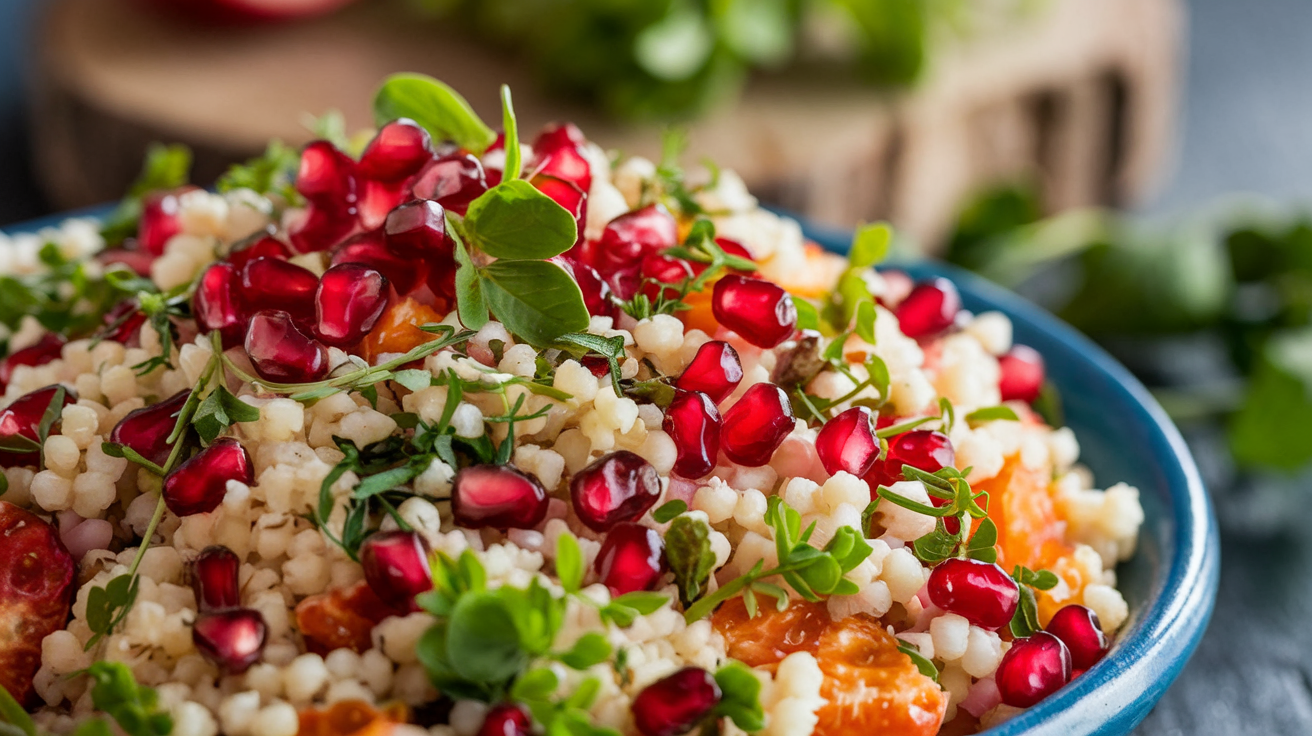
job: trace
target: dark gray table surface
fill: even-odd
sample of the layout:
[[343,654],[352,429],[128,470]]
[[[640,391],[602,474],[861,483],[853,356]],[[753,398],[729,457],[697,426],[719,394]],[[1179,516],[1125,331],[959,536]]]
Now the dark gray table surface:
[[[1214,488],[1223,534],[1223,568],[1220,594],[1213,622],[1194,659],[1137,733],[1144,736],[1312,734],[1312,672],[1307,654],[1312,653],[1312,535],[1304,511],[1312,500],[1312,477],[1258,490],[1234,487],[1223,465],[1213,461],[1222,452],[1214,437],[1194,432],[1190,438]],[[1177,164],[1160,193],[1142,209],[1148,215],[1190,210],[1234,190],[1268,195],[1287,201],[1312,201],[1312,3],[1305,0],[1194,0],[1190,4],[1191,44]],[[48,213],[47,207],[32,183],[20,102],[25,30],[36,0],[0,0],[0,226]]]

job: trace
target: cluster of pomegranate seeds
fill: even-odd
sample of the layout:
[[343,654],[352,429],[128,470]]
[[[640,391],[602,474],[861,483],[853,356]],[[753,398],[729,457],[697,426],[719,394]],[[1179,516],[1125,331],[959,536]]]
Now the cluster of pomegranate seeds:
[[416,532],[398,530],[377,533],[370,536],[361,545],[359,555],[365,578],[373,592],[384,602],[396,610],[408,613],[419,610],[414,597],[433,588],[428,546],[423,537]]
[[314,296],[319,280],[315,274],[307,269],[285,260],[264,257],[251,260],[240,270],[240,287],[243,300],[262,309],[285,311],[300,325],[307,328],[313,325],[315,310]]
[[484,721],[478,732],[478,736],[530,736],[532,724],[530,716],[523,706],[515,703],[501,703],[491,707],[485,716]]
[[1011,350],[998,359],[1000,374],[999,390],[1003,401],[1020,401],[1031,404],[1038,398],[1042,390],[1045,378],[1045,366],[1042,356],[1034,349],[1024,345],[1015,345]]
[[1071,677],[1072,669],[1071,655],[1065,644],[1055,636],[1046,632],[1037,632],[1031,636],[1013,641],[1012,646],[1003,657],[995,674],[995,679],[1004,704],[1020,708],[1033,706],[1068,683]]
[[1095,612],[1083,605],[1069,605],[1057,610],[1044,630],[1061,640],[1068,648],[1074,670],[1079,671],[1087,670],[1099,661],[1109,650],[1109,642],[1101,627],[1099,619]]
[[[549,125],[543,129],[532,144],[534,159],[526,169],[534,173],[531,183],[575,216],[580,238],[585,228],[587,216],[587,198],[592,182],[591,167],[582,153],[586,140],[581,131],[571,123]],[[489,175],[489,184],[495,185],[501,178],[500,172],[495,172],[495,176]]]
[[272,381],[284,383],[304,383],[320,380],[329,370],[327,348],[320,342],[306,335],[296,324],[292,316],[284,311],[262,310],[251,317],[244,344],[245,349],[256,371],[263,377]]
[[642,736],[677,736],[689,732],[709,716],[721,700],[722,692],[711,673],[703,669],[695,667],[686,667],[644,688],[634,699],[631,708],[635,725]]
[[12,378],[14,369],[20,366],[39,366],[44,365],[60,357],[67,339],[56,333],[47,333],[37,343],[11,353],[0,362],[0,393],[2,393]]
[[213,611],[199,615],[193,625],[193,642],[202,656],[229,674],[239,674],[244,672],[262,656],[267,636],[267,626],[261,614],[253,609],[236,608],[222,611]]
[[292,252],[283,242],[272,236],[274,226],[269,226],[268,231],[256,235],[234,246],[227,256],[225,261],[239,270],[251,261],[260,258],[286,259],[292,257]]
[[43,639],[66,625],[77,582],[76,563],[63,544],[56,529],[30,512],[0,500],[0,683],[20,704],[30,704],[35,696],[33,679],[41,665]]
[[234,552],[225,546],[213,545],[204,549],[191,564],[192,581],[200,611],[223,610],[240,606],[240,591],[239,582],[240,560]]
[[[643,258],[638,275],[642,286],[640,290],[653,303],[660,299],[677,299],[681,293],[679,286],[693,277],[693,271],[688,261],[681,259],[658,254],[649,254]],[[666,283],[670,286],[661,286]]]
[[846,410],[828,421],[819,431],[815,444],[818,455],[825,470],[832,475],[842,471],[858,476],[864,476],[879,458],[880,448],[872,423],[872,413],[867,407],[857,406]]
[[717,321],[740,336],[750,344],[767,349],[776,347],[794,334],[797,321],[797,311],[791,296],[783,289],[772,282],[729,273],[717,281],[712,293],[712,310]]
[[961,308],[960,296],[954,284],[945,278],[937,278],[917,284],[894,310],[902,331],[909,337],[920,340],[927,340],[942,334],[952,327]]
[[955,453],[951,440],[941,432],[933,430],[914,430],[890,438],[887,455],[873,464],[865,477],[873,495],[879,485],[889,485],[904,479],[902,468],[905,464],[932,474],[955,463]]
[[458,470],[454,480],[452,494],[452,510],[454,521],[460,526],[473,529],[489,528],[502,529],[531,529],[541,523],[546,516],[548,504],[547,495],[540,482],[534,477],[508,465],[472,465]]
[[655,530],[630,522],[622,522],[614,525],[604,539],[594,565],[601,582],[609,587],[613,595],[622,595],[627,593],[654,589],[659,581],[663,572],[664,546],[662,538]]
[[355,344],[374,327],[387,305],[387,280],[381,273],[364,265],[353,263],[346,263],[330,267],[318,282],[314,301],[317,308],[314,334],[330,346],[345,347]]
[[[589,245],[589,262],[609,283],[621,299],[631,299],[641,281],[644,261],[648,256],[659,256],[662,251],[678,244],[678,225],[674,217],[662,204],[652,204],[637,210],[620,215],[607,224],[597,242]],[[655,271],[665,272],[666,265],[656,262],[650,267]]]
[[[0,440],[22,437],[36,444],[40,441],[40,426],[47,410],[59,391],[60,386],[49,386],[21,396],[0,412]],[[11,467],[36,464],[39,460],[39,451],[27,452],[6,452],[0,452],[0,467]],[[77,398],[73,391],[65,389],[62,407],[76,402]],[[58,431],[58,416],[51,429],[52,433]]]
[[142,209],[137,232],[138,248],[152,256],[163,255],[168,240],[181,231],[181,225],[179,221],[180,205],[179,199],[182,194],[197,189],[193,186],[185,186],[177,189],[155,191],[145,195],[142,200]]
[[253,469],[249,455],[237,440],[232,438],[221,438],[171,471],[164,481],[162,492],[166,506],[178,517],[211,512],[221,504],[226,493],[227,482],[233,480],[248,484],[254,482]]
[[109,441],[127,447],[161,467],[167,460],[172,447],[166,442],[175,427],[177,416],[190,395],[190,390],[184,390],[158,403],[132,411],[123,417],[111,431]]
[[595,531],[604,532],[620,522],[635,521],[650,509],[660,497],[661,491],[659,475],[653,466],[640,456],[627,450],[620,450],[598,459],[574,475],[571,484],[571,497],[574,510],[582,522]]
[[711,341],[701,346],[693,359],[674,384],[678,388],[687,391],[699,391],[707,395],[717,405],[724,401],[738,386],[744,375],[740,359],[736,350],[724,341]]
[[714,468],[720,449],[721,417],[715,404],[707,394],[697,391],[677,390],[674,399],[666,410],[662,428],[672,439],[676,447],[676,460],[673,467],[673,472],[685,478],[694,479],[704,476]]
[[750,387],[735,404],[724,413],[721,430],[721,449],[732,462],[749,467],[758,467],[767,464],[774,452],[794,428],[795,420],[791,404],[787,395],[779,386],[769,383],[759,383]]
[[1020,591],[1017,583],[997,564],[971,559],[951,558],[937,565],[930,574],[927,590],[931,602],[940,608],[963,617],[981,628],[997,630],[1010,623],[1020,602]]

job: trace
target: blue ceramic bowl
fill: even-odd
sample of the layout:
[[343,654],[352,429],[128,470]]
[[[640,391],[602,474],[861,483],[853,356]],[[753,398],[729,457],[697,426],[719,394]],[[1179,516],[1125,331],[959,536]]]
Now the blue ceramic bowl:
[[[1016,342],[1031,345],[1045,357],[1048,375],[1062,393],[1066,420],[1079,439],[1084,461],[1104,488],[1122,480],[1140,488],[1145,517],[1136,556],[1118,570],[1119,586],[1129,603],[1132,614],[1109,655],[1066,688],[1002,726],[987,732],[990,736],[1109,736],[1128,733],[1143,719],[1184,667],[1204,633],[1214,605],[1219,575],[1219,541],[1213,511],[1194,462],[1177,430],[1140,382],[1099,347],[1051,315],[1014,294],[967,272],[942,264],[920,263],[905,267],[917,279],[946,276],[958,286],[966,308],[977,312],[997,309],[1013,321]],[[102,216],[108,208],[94,208],[4,228],[6,232],[31,231],[58,223],[64,216]],[[845,253],[851,234],[810,228],[808,235],[830,250]]]
[[[1180,434],[1142,384],[1098,346],[1050,314],[1013,293],[965,271],[940,263],[918,263],[904,267],[915,279],[944,276],[958,285],[966,309],[978,312],[997,309],[1013,321],[1016,342],[1032,346],[1044,356],[1049,378],[1061,392],[1067,425],[1075,432],[1081,447],[1081,459],[1093,472],[1100,488],[1124,481],[1139,488],[1145,516],[1136,556],[1118,569],[1118,584],[1132,613],[1110,654],[1067,687],[1011,721],[986,732],[991,736],[1107,736],[1128,733],[1145,717],[1182,670],[1203,635],[1212,612],[1219,579],[1220,545],[1212,507],[1196,466]],[[808,235],[826,248],[841,253],[847,249],[851,234],[811,229]]]

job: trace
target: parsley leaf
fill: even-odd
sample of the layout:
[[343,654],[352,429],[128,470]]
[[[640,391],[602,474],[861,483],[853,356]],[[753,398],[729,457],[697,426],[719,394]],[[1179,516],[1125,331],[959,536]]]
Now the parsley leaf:
[[683,515],[674,519],[665,535],[665,557],[671,571],[674,575],[682,603],[687,606],[700,597],[706,589],[716,558],[710,546],[710,527],[701,519]]
[[235,396],[224,386],[220,385],[213,390],[199,406],[193,419],[193,425],[204,444],[210,444],[235,423],[259,421],[260,413],[258,408],[242,401]]

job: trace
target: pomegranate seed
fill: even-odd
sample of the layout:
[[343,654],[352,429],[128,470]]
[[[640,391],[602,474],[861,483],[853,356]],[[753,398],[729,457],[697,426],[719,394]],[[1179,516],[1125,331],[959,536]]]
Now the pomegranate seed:
[[193,310],[199,327],[205,332],[220,331],[225,348],[240,344],[246,325],[246,320],[240,296],[240,273],[231,263],[219,262],[208,267],[198,280],[193,300]]
[[[40,438],[40,425],[46,412],[60,387],[53,384],[21,396],[0,412],[0,441],[10,440],[20,436],[37,443]],[[39,450],[31,452],[0,452],[0,467],[11,467],[37,464],[40,458]],[[67,406],[76,402],[76,393],[66,388],[62,406]],[[57,415],[55,422],[51,427],[51,434],[58,432],[59,420]]]
[[285,260],[291,256],[291,252],[287,245],[268,234],[264,234],[255,239],[237,247],[230,251],[225,260],[230,263],[239,271],[249,262],[258,258],[269,258]]
[[240,608],[221,611],[200,612],[193,626],[193,642],[202,656],[228,674],[242,674],[261,657],[267,639],[267,627],[261,613],[251,609]]
[[663,540],[656,531],[634,523],[622,522],[615,525],[605,537],[595,562],[594,567],[601,581],[610,588],[612,595],[618,596],[629,592],[651,590],[655,588],[661,577],[663,569]]
[[904,271],[896,269],[887,269],[879,272],[885,283],[884,293],[878,299],[879,304],[890,310],[895,310],[911,292],[915,286],[913,279]]
[[606,225],[593,253],[593,266],[604,276],[639,267],[645,257],[650,254],[658,254],[664,249],[678,244],[678,228],[676,220],[663,205],[653,204],[619,216]]
[[79,586],[77,561],[69,551],[55,527],[34,514],[6,501],[0,501],[0,615],[5,620],[0,638],[0,685],[20,703],[32,702],[35,695],[33,681],[42,663],[42,640],[53,632],[65,629],[69,618],[70,606]]
[[406,178],[415,174],[432,159],[431,138],[426,130],[410,119],[401,118],[388,123],[381,128],[365,149],[360,158],[358,168],[360,175],[368,179],[391,182]]
[[611,288],[594,267],[578,262],[571,262],[568,269],[573,275],[583,294],[586,307],[592,316],[608,316],[614,318],[618,312]]
[[128,447],[151,462],[161,466],[167,461],[171,448],[167,441],[175,426],[178,414],[190,395],[190,390],[184,390],[161,402],[128,413],[114,426],[109,438],[111,442]]
[[391,250],[400,255],[423,258],[436,253],[451,255],[453,248],[446,235],[444,209],[438,202],[430,200],[417,200],[402,205],[391,211],[386,218],[385,229],[387,244]]
[[492,706],[488,711],[477,736],[530,736],[532,723],[530,716],[523,706],[515,703],[503,703]]
[[571,482],[571,496],[574,509],[582,522],[594,531],[603,532],[620,522],[637,520],[653,506],[661,494],[659,475],[653,466],[640,456],[627,450],[620,450],[598,459],[576,474]]
[[293,248],[300,253],[318,252],[330,249],[340,244],[357,231],[358,223],[354,206],[339,207],[332,204],[317,205],[311,202],[299,220],[292,222],[288,227],[288,238]]
[[19,366],[41,366],[61,357],[63,347],[67,340],[57,333],[48,333],[32,345],[13,352],[0,363],[0,392],[3,392],[12,378],[13,370]]
[[1099,661],[1109,651],[1109,642],[1101,627],[1098,616],[1094,611],[1083,605],[1069,605],[1062,608],[1055,613],[1044,630],[1061,640],[1067,647],[1070,653],[1072,667],[1079,670],[1087,670]]
[[344,263],[329,268],[320,280],[314,298],[317,311],[316,334],[322,341],[332,346],[345,347],[356,343],[371,330],[387,306],[387,279],[377,271],[364,265],[355,263]]
[[253,470],[249,455],[237,440],[230,438],[221,438],[174,469],[164,480],[162,492],[167,508],[179,517],[211,512],[221,504],[226,494],[228,481],[233,480],[249,485],[254,481]]
[[631,708],[638,731],[645,736],[676,736],[689,732],[709,716],[722,697],[722,693],[711,672],[695,667],[686,667],[644,688],[633,701]]
[[713,292],[712,307],[715,318],[720,324],[736,333],[749,343],[762,348],[774,348],[794,334],[798,313],[790,295],[779,286],[767,281],[729,273],[716,282]]
[[455,153],[437,158],[420,173],[412,189],[415,198],[435,200],[444,208],[462,216],[466,214],[469,204],[488,189],[489,185],[482,165],[476,157],[465,153]]
[[667,410],[663,422],[663,429],[675,443],[677,453],[673,471],[684,478],[695,479],[704,476],[714,468],[720,447],[721,418],[715,404],[707,394],[697,391],[687,391],[679,390]]
[[717,405],[725,400],[741,382],[744,374],[738,353],[731,345],[722,341],[711,341],[701,346],[691,362],[675,382],[675,386],[686,391],[699,391],[706,394]]
[[222,610],[240,607],[240,589],[239,582],[240,560],[234,552],[225,546],[215,545],[205,548],[191,564],[192,580],[200,611]]
[[570,123],[546,126],[535,140],[532,147],[536,161],[534,167],[537,172],[574,185],[585,194],[590,191],[592,180],[591,168],[587,160],[582,154],[581,149],[586,143],[586,139],[578,128]]
[[300,325],[312,325],[314,321],[315,302],[314,297],[319,281],[313,272],[287,261],[273,258],[256,258],[247,263],[241,272],[242,303],[252,310],[278,310],[286,312]]
[[1019,603],[1020,595],[1017,583],[997,564],[970,559],[951,558],[942,562],[933,569],[929,578],[927,591],[931,602],[938,607],[961,616],[983,629],[996,630],[1010,623]]
[[409,180],[393,182],[383,182],[365,179],[360,184],[360,193],[358,203],[356,207],[359,223],[366,231],[382,227],[389,213],[402,204],[410,199],[407,189]]
[[931,430],[914,430],[896,436],[889,441],[888,453],[885,458],[874,463],[865,478],[873,493],[879,485],[889,485],[904,479],[903,466],[908,465],[932,474],[955,463],[955,454],[951,440],[943,433]]
[[831,475],[844,471],[860,477],[866,474],[878,458],[880,451],[879,443],[874,434],[871,411],[862,405],[846,410],[827,422],[821,429],[815,442],[818,455],[826,471]]
[[1001,695],[1002,702],[1013,707],[1026,708],[1036,704],[1069,682],[1072,670],[1071,657],[1064,643],[1048,632],[1037,632],[1031,636],[1013,641],[1012,646],[1003,657],[994,676]]
[[324,345],[306,335],[298,329],[290,315],[281,311],[266,310],[257,313],[251,318],[244,345],[246,350],[257,372],[267,380],[283,383],[306,383],[320,380],[328,371],[328,354]]
[[548,503],[546,492],[536,478],[511,466],[487,465],[473,465],[459,470],[454,480],[452,495],[452,510],[455,523],[465,528],[530,529],[541,523],[546,515]]
[[737,402],[725,412],[722,427],[722,450],[731,461],[747,467],[755,467],[767,464],[774,452],[794,428],[795,418],[787,394],[778,386],[768,383],[759,383],[750,387]]
[[894,313],[904,334],[915,339],[928,339],[938,336],[953,326],[957,315],[961,308],[961,300],[955,285],[947,279],[938,278],[917,284],[897,307]]
[[357,235],[344,243],[334,250],[331,261],[332,266],[348,263],[362,264],[382,273],[400,294],[408,294],[415,290],[426,275],[423,264],[402,257],[392,252],[385,246],[383,234],[377,230]]
[[1015,345],[1010,351],[999,358],[1000,378],[999,389],[1003,401],[1017,400],[1030,404],[1040,396],[1045,379],[1045,368],[1042,356],[1032,348],[1024,345]]
[[[654,302],[663,295],[667,299],[678,299],[681,293],[680,286],[692,278],[693,271],[688,262],[684,260],[653,253],[644,256],[639,273],[642,292]],[[670,284],[673,286],[659,286],[652,281],[664,284]]]
[[140,249],[154,256],[158,256],[164,253],[168,240],[181,231],[181,225],[178,218],[180,207],[179,195],[197,188],[188,186],[176,189],[151,192],[145,195],[142,200],[142,209],[139,221],[137,238]]
[[581,241],[587,209],[587,192],[574,183],[545,175],[537,175],[532,178],[530,182],[534,187],[562,206],[567,211],[575,217]]
[[140,329],[147,319],[147,315],[143,312],[135,299],[129,299],[121,302],[103,317],[104,327],[96,333],[96,339],[109,340],[120,343],[128,347],[140,347]]
[[312,203],[340,206],[353,206],[356,198],[356,163],[328,141],[318,140],[306,145],[302,152],[296,183],[296,190]]
[[398,530],[376,533],[367,538],[360,547],[360,560],[368,585],[380,599],[397,610],[409,613],[421,610],[415,603],[415,596],[434,588],[428,556],[428,546],[422,536],[415,532]]

